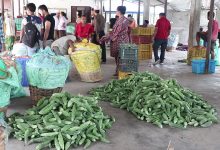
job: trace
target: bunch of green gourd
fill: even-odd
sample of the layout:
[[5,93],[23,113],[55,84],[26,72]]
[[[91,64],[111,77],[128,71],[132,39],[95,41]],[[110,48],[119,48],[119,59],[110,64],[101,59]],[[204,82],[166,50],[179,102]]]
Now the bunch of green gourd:
[[8,118],[8,123],[12,129],[12,135],[19,140],[24,140],[26,144],[39,143],[36,148],[38,150],[46,148],[54,148],[54,147],[58,150],[68,150],[69,148],[84,145],[84,148],[87,148],[93,142],[98,141],[109,142],[106,138],[106,130],[110,128],[115,120],[113,118],[103,114],[102,108],[97,105],[98,101],[94,98],[90,97],[78,96],[73,96],[67,93],[55,93],[52,97],[48,98],[44,98],[39,101],[36,106],[26,111],[24,115],[16,113]]
[[187,128],[187,126],[192,126],[196,127],[199,126],[203,127],[207,127],[218,121],[217,114],[216,110],[210,105],[199,95],[195,93],[188,89],[184,88],[173,79],[167,80],[163,80],[158,76],[152,73],[144,72],[146,73],[137,73],[127,78],[120,80],[113,80],[108,84],[102,87],[94,88],[89,93],[100,100],[109,101],[113,106],[118,107],[122,109],[126,109],[130,112],[134,114],[138,119],[153,123],[161,128],[165,125],[173,127],[183,128]]

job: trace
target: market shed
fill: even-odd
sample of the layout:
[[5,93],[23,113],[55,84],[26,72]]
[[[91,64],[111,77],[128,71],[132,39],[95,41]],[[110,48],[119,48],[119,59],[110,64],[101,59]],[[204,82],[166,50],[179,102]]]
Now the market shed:
[[[16,53],[0,53],[0,150],[47,150],[51,149],[62,150],[82,150],[86,148],[90,150],[193,150],[220,150],[220,126],[219,122],[220,102],[220,50],[217,41],[215,47],[216,60],[210,60],[212,22],[213,18],[207,19],[207,12],[216,13],[216,21],[220,22],[220,0],[84,0],[0,0],[2,13],[6,12],[21,22],[25,14],[24,7],[27,3],[34,3],[37,7],[44,3],[52,15],[61,10],[67,14],[68,26],[71,30],[67,39],[62,37],[52,43],[61,39],[57,45],[38,49],[31,55],[27,54],[16,56]],[[91,19],[91,9],[97,7],[106,19],[106,35],[109,36],[114,30],[107,28],[111,18],[115,19],[116,8],[121,5],[126,6],[127,10],[125,16],[132,15],[131,21],[137,22],[140,26],[132,28],[131,33],[121,31],[131,38],[131,43],[119,42],[118,56],[112,57],[112,43],[121,39],[106,38],[111,40],[106,43],[107,62],[101,62],[102,50],[98,44],[103,42],[95,38],[99,43],[90,42],[91,38],[76,41],[73,30],[79,13],[88,15],[87,21]],[[171,34],[167,42],[172,44],[172,36],[180,38],[174,42],[179,47],[166,52],[165,59],[156,64],[154,58],[153,40],[154,26],[161,12],[166,12],[166,16],[171,23]],[[202,28],[208,32],[207,43],[200,39],[200,46],[196,46],[196,34]],[[62,56],[56,53],[57,48],[65,51],[68,55]],[[5,137],[9,133],[8,124],[12,129],[12,135],[7,141]],[[144,20],[149,20],[149,27],[141,26]],[[74,44],[66,47],[67,42]],[[24,44],[16,41],[15,45]],[[93,31],[91,37],[98,33]],[[88,28],[93,25],[88,22]],[[8,118],[4,119],[4,113]]]

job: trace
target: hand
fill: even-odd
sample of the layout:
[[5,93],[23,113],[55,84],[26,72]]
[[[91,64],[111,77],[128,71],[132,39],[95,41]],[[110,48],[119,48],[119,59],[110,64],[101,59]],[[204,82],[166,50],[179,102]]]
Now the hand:
[[154,35],[151,40],[152,40],[153,43],[155,39]]
[[[96,37],[96,41],[100,41],[100,39],[98,35]],[[102,38],[101,37],[101,39],[102,39]]]

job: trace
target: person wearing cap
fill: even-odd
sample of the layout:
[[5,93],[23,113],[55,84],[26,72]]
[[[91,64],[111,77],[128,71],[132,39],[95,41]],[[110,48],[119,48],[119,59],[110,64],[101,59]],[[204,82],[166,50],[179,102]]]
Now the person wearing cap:
[[94,24],[93,22],[95,32],[94,35],[92,43],[93,41],[93,43],[101,46],[102,52],[102,63],[106,63],[106,50],[105,43],[100,44],[99,42],[99,38],[100,40],[104,35],[105,37],[105,31],[104,33],[105,25],[106,21],[103,15],[100,14],[100,11],[98,7],[94,7],[96,8],[92,9],[92,15],[94,18]]
[[94,29],[92,25],[86,22],[87,19],[85,15],[83,15],[81,19],[81,22],[77,24],[76,25],[75,35],[78,41],[81,41],[82,39],[86,39],[90,40],[91,36],[94,31]]
[[[154,55],[155,59],[155,63],[152,65],[163,64],[165,57],[165,53],[167,46],[168,42],[168,38],[170,34],[171,29],[171,25],[169,20],[166,18],[166,14],[164,13],[160,13],[159,16],[160,17],[157,21],[155,28],[155,31],[153,37],[154,42],[153,47]],[[161,53],[159,58],[158,54],[158,50],[160,46],[161,48]]]

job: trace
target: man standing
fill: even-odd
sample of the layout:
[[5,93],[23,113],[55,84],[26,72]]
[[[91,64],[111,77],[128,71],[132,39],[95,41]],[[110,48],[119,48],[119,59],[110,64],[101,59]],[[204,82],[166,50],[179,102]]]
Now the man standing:
[[0,12],[0,52],[4,51],[5,49],[5,43],[4,45],[5,42],[4,33],[4,29],[2,15]]
[[36,7],[34,3],[28,3],[26,7],[27,18],[26,16],[22,21],[21,25],[20,40],[19,42],[24,44],[29,47],[36,50],[38,48],[39,44],[40,34],[41,28],[41,24],[42,22],[40,18],[36,16],[35,15]]
[[86,20],[87,20],[85,15],[83,15],[81,19],[81,22],[76,25],[75,35],[77,39],[77,40],[81,40],[85,38],[86,39],[90,40],[91,36],[94,31],[94,29],[92,25],[86,22]]
[[58,28],[59,22],[60,12],[58,11],[54,17],[55,23],[54,34],[54,38],[55,40],[58,39],[59,35],[58,37],[59,33]]
[[5,24],[5,28],[6,26],[5,30],[5,34],[6,38],[5,36],[5,41],[6,49],[11,51],[13,47],[15,40],[16,30],[15,26],[15,22],[8,13],[6,13]]
[[[218,34],[219,28],[218,21],[214,19],[213,19],[213,20],[212,29],[211,44],[211,59],[215,59],[215,55],[214,51],[216,43],[217,37],[218,39]],[[198,46],[200,45],[200,39],[204,40],[204,43],[207,43],[208,41],[208,31],[204,32],[201,31],[197,33],[197,37],[196,38]],[[210,16],[210,12],[208,12],[207,15],[208,20],[210,20],[211,14]],[[215,16],[214,12],[213,14],[213,18],[214,18]]]
[[43,36],[41,47],[44,48],[47,46],[49,46],[49,48],[54,40],[54,35],[55,21],[52,15],[49,14],[48,9],[46,5],[40,5],[38,8],[40,14],[44,17],[43,26],[43,31],[42,36],[43,34],[42,38]]
[[106,63],[106,49],[104,41],[101,45],[99,42],[99,38],[100,40],[104,35],[105,37],[105,31],[104,33],[105,25],[106,22],[104,17],[103,16],[103,15],[100,14],[100,10],[98,8],[94,8],[93,10],[92,8],[92,15],[94,18],[94,27],[95,33],[93,39],[93,43],[94,43],[101,46],[102,52],[102,63]]
[[[170,21],[166,18],[166,14],[164,13],[160,13],[159,16],[160,17],[157,21],[155,28],[155,31],[153,37],[154,42],[153,47],[154,54],[155,60],[155,61],[154,65],[161,64],[165,63],[164,62],[165,57],[165,53],[167,46],[168,42],[168,38],[170,34],[171,26]],[[161,48],[161,53],[159,58],[158,54],[158,50],[160,46]]]

